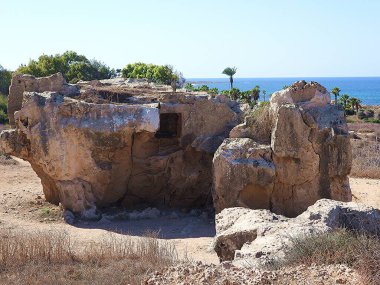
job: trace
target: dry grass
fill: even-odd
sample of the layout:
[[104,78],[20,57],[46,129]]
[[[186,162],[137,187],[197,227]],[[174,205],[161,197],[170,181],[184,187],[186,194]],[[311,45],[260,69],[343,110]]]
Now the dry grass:
[[296,238],[292,240],[292,246],[287,250],[285,259],[277,262],[273,265],[276,267],[299,265],[303,264],[309,266],[313,264],[317,265],[340,264],[345,264],[352,268],[356,269],[361,277],[363,284],[371,285],[380,284],[380,241],[379,237],[373,236],[368,236],[363,234],[351,232],[345,229],[340,229],[329,233],[324,233],[317,235],[312,235],[300,238]]
[[380,124],[372,123],[348,123],[348,126],[350,131],[354,131],[360,133],[373,133],[379,137],[380,137]]
[[372,141],[363,139],[361,140],[351,140],[353,158],[352,167],[350,175],[354,177],[359,177],[376,179],[380,179],[380,142]]
[[173,246],[152,236],[145,238],[133,240],[112,235],[106,237],[98,244],[93,243],[84,248],[74,250],[74,245],[67,234],[55,231],[47,232],[26,233],[19,231],[8,231],[2,230],[0,244],[0,276],[1,284],[123,284],[141,284],[148,274],[167,266],[172,265],[177,259],[177,255]]

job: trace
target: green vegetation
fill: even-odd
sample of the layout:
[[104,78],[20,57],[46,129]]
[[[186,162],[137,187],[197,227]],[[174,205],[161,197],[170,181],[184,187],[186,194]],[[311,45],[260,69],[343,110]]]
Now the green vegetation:
[[335,105],[339,104],[338,103],[338,98],[340,95],[339,93],[342,91],[337,87],[336,87],[332,89],[331,92],[334,96],[335,98]]
[[11,83],[12,72],[8,70],[4,69],[0,64],[0,93],[7,94],[9,93],[9,87]]
[[208,94],[215,96],[215,95],[219,94],[219,92],[218,88],[211,88],[210,90],[209,88]]
[[260,94],[260,88],[259,86],[255,86],[251,91],[251,97],[253,100],[256,105],[258,100],[259,100]]
[[0,94],[0,124],[6,124],[8,123],[7,106],[7,96]]
[[229,76],[230,84],[231,91],[233,88],[233,77],[236,73],[237,69],[236,67],[228,67],[223,70],[222,74],[224,74],[228,76]]
[[66,53],[53,55],[42,55],[36,60],[32,60],[26,65],[21,65],[16,72],[25,74],[29,74],[38,77],[48,76],[56,73],[61,72],[67,81],[71,83],[75,83],[81,80],[88,81],[98,79],[98,80],[111,78],[115,73],[115,71],[111,69],[103,63],[94,59],[89,61],[84,55],[79,55],[73,51],[66,51]]
[[344,94],[340,97],[339,102],[340,103],[341,103],[344,109],[347,109],[348,105],[349,98],[350,98],[348,94]]
[[184,87],[186,91],[191,92],[189,91],[194,91],[194,87],[191,83],[187,83]]
[[266,90],[262,90],[263,98],[263,102],[266,102]]
[[357,98],[353,97],[352,97],[348,99],[348,101],[352,108],[352,110],[356,110],[356,114],[358,114],[359,110],[359,109],[361,106],[361,100]]
[[368,236],[361,233],[352,232],[346,229],[340,229],[332,232],[310,235],[292,239],[292,245],[287,249],[284,260],[278,261],[274,263],[275,267],[291,266],[300,264],[308,266],[312,265],[345,264],[352,268],[357,270],[363,280],[363,284],[379,284],[380,276],[380,245],[379,237],[375,236]]
[[159,84],[172,85],[173,79],[177,84],[180,88],[184,83],[184,79],[182,73],[174,71],[172,66],[168,65],[160,65],[148,64],[139,62],[137,63],[128,64],[122,71],[122,75],[124,78],[145,79],[149,81],[154,82]]

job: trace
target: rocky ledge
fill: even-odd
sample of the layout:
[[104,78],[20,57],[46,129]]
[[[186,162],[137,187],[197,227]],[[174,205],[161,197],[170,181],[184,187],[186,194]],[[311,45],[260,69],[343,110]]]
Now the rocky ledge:
[[243,208],[233,208],[225,209],[216,216],[216,234],[214,248],[218,255],[221,261],[233,261],[234,265],[255,267],[265,265],[279,259],[282,259],[285,255],[285,251],[291,244],[294,238],[325,233],[340,228],[345,228],[349,230],[356,231],[370,235],[377,235],[380,231],[380,210],[365,205],[352,202],[348,203],[341,202],[325,199],[321,199],[311,206],[303,213],[295,218],[288,218],[284,216],[275,214],[267,210],[255,210]]

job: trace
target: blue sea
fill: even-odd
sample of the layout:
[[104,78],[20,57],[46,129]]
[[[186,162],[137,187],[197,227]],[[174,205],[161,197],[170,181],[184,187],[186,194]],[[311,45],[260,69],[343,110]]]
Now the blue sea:
[[[333,78],[331,77],[327,78],[319,77],[315,78],[234,78],[234,87],[239,89],[242,91],[246,91],[251,89],[258,85],[259,85],[261,90],[266,90],[267,96],[272,93],[281,89],[286,85],[290,85],[295,82],[300,80],[313,81],[318,82],[324,86],[330,91],[335,87],[339,87],[341,90],[341,94],[347,94],[352,97],[356,97],[362,100],[362,103],[366,105],[380,105],[380,77],[355,77],[347,78],[343,77],[339,78]],[[187,82],[193,83],[194,86],[201,85],[207,85],[211,88],[217,88],[220,90],[229,90],[229,80],[227,76],[226,78],[195,78],[187,79]]]

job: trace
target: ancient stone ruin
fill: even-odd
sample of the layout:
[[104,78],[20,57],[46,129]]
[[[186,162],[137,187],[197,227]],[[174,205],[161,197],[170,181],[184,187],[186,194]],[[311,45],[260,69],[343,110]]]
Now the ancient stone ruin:
[[53,203],[60,203],[66,208],[78,214],[115,204],[120,204],[129,208],[140,206],[169,207],[186,209],[214,205],[217,212],[230,207],[241,206],[256,209],[268,209],[278,214],[293,216],[299,214],[320,198],[329,198],[348,202],[352,198],[347,178],[351,165],[351,152],[346,123],[341,108],[330,104],[330,97],[326,89],[316,83],[298,82],[288,89],[277,92],[271,97],[270,108],[264,104],[252,110],[222,95],[214,97],[202,93],[172,92],[166,87],[144,82],[133,82],[122,78],[79,83],[75,85],[67,84],[61,74],[45,78],[36,78],[24,75],[17,75],[13,78],[9,98],[10,122],[14,129],[1,132],[0,150],[28,161],[40,178],[46,199]]
[[347,125],[345,121],[343,109],[330,104],[330,97],[326,89],[317,83],[296,82],[293,86],[273,94],[266,114],[258,114],[253,118],[247,117],[245,123],[237,126],[231,131],[231,138],[226,139],[217,151],[214,157],[214,203],[217,213],[226,208],[241,206],[254,209],[268,209],[275,213],[291,217],[296,216],[306,210],[308,206],[313,205],[318,199],[325,198],[342,201],[351,201],[351,193],[347,176],[350,172],[352,157]]
[[[213,154],[232,128],[239,123],[242,112],[239,105],[221,96],[214,99],[206,95],[197,95],[178,92],[174,94],[163,88],[125,83],[125,80],[113,80],[80,84],[81,91],[61,81],[50,85],[55,92],[23,92],[21,100],[19,90],[30,90],[31,82],[39,82],[43,79],[35,79],[28,76],[18,76],[13,78],[10,96],[10,104],[15,101],[22,101],[22,106],[14,113],[16,129],[1,133],[1,147],[6,152],[29,161],[41,180],[46,199],[53,203],[61,203],[66,208],[78,213],[97,207],[105,207],[117,202],[128,207],[139,205],[186,208],[201,207],[212,203],[211,189],[212,185],[212,162]],[[73,93],[61,93],[62,89],[71,89]],[[49,78],[53,82],[62,76],[54,76]]]

